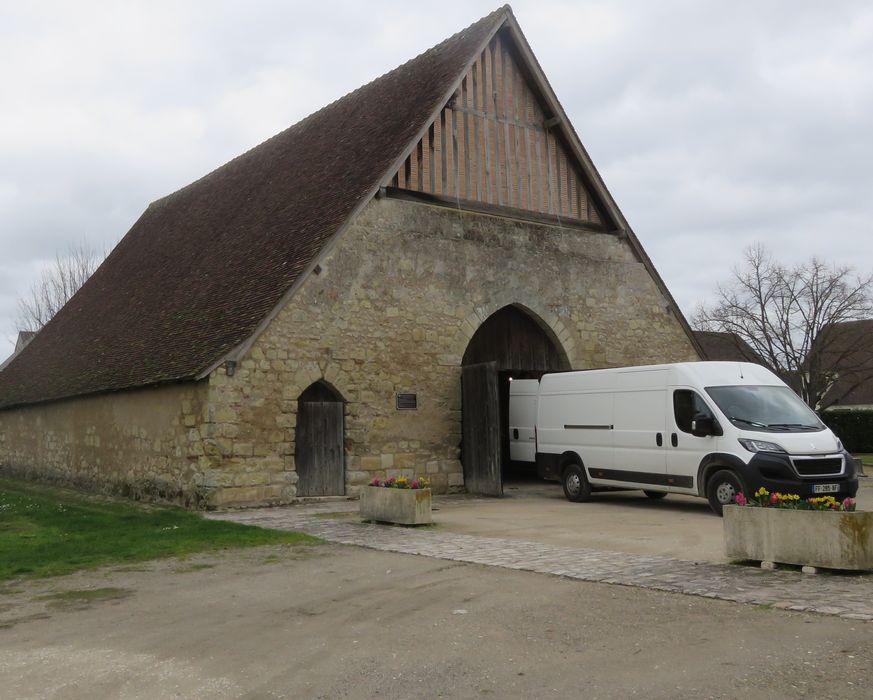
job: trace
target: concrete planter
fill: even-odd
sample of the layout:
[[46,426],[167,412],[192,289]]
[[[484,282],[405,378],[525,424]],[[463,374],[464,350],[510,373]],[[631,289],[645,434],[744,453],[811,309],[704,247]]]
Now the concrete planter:
[[360,506],[360,514],[362,519],[401,524],[406,525],[419,525],[432,523],[431,506],[431,489],[404,489],[367,486],[361,491]]
[[732,560],[751,560],[847,570],[873,570],[873,512],[800,511],[730,505],[724,507],[724,531],[726,554]]

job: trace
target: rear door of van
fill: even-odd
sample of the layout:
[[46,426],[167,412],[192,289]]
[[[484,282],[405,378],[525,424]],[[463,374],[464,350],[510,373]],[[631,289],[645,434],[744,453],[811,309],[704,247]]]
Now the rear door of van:
[[537,412],[537,400],[539,381],[535,379],[515,380],[510,381],[509,416],[509,441],[510,459],[515,462],[535,462],[536,450],[535,428]]

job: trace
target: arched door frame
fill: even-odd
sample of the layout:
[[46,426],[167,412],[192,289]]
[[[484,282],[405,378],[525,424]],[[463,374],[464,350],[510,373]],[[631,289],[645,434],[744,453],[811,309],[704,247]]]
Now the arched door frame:
[[319,379],[308,386],[298,397],[297,421],[295,431],[295,465],[298,476],[297,497],[345,495],[344,410],[345,402],[341,394],[327,381]]
[[455,345],[460,350],[459,357],[463,357],[470,342],[483,323],[497,312],[506,307],[514,307],[525,313],[530,319],[540,327],[555,347],[561,357],[566,369],[572,369],[573,365],[572,359],[575,355],[576,345],[573,336],[558,316],[545,310],[537,309],[535,305],[523,303],[511,300],[493,300],[488,303],[478,307],[469,313],[460,325]]
[[[485,495],[502,496],[502,472],[505,460],[508,466],[508,422],[509,382],[512,375],[537,377],[547,371],[563,371],[572,369],[565,344],[572,338],[557,318],[548,323],[528,307],[518,303],[499,305],[484,318],[479,319],[480,308],[475,317],[480,321],[471,333],[465,328],[466,344],[462,353],[462,462],[468,491]],[[514,345],[515,336],[511,332],[515,318],[525,318],[519,330],[522,338],[527,337],[529,344]],[[489,328],[497,340],[491,348],[488,343],[489,335],[479,335],[491,318],[497,323]],[[498,321],[496,314],[510,309],[516,312]],[[464,322],[471,329],[473,323]]]

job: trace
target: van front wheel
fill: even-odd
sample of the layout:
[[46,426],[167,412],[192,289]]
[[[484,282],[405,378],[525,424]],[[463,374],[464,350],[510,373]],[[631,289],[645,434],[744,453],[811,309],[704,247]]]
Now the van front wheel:
[[723,516],[723,506],[734,503],[737,494],[745,490],[739,478],[734,472],[727,470],[721,470],[716,473],[708,480],[706,490],[708,500],[713,511],[719,516]]
[[570,464],[564,469],[563,474],[562,481],[565,497],[572,502],[584,502],[589,500],[591,493],[591,486],[586,476],[583,468],[577,464]]

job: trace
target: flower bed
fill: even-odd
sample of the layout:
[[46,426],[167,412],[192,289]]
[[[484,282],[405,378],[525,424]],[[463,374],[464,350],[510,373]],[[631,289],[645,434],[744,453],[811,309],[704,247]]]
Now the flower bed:
[[753,497],[747,499],[739,493],[735,505],[724,506],[724,531],[726,552],[729,559],[763,561],[846,570],[873,570],[873,513],[856,511],[853,499],[839,501],[829,496],[803,499],[793,494],[772,494],[761,488]]
[[375,478],[370,482],[369,486],[376,487],[417,490],[429,488],[429,481],[424,477],[417,477],[410,480],[407,477],[401,476],[399,477],[390,477],[386,479],[381,479]]
[[739,506],[764,507],[794,510],[836,511],[851,512],[856,511],[856,502],[851,498],[847,497],[840,501],[829,495],[804,499],[796,494],[783,494],[779,492],[771,493],[762,487],[748,500],[741,491],[735,498],[735,504]]
[[407,479],[406,477],[391,478],[382,480],[375,479],[361,492],[360,507],[361,519],[407,525],[431,524],[432,520],[431,511],[431,493],[426,479],[422,478]]

